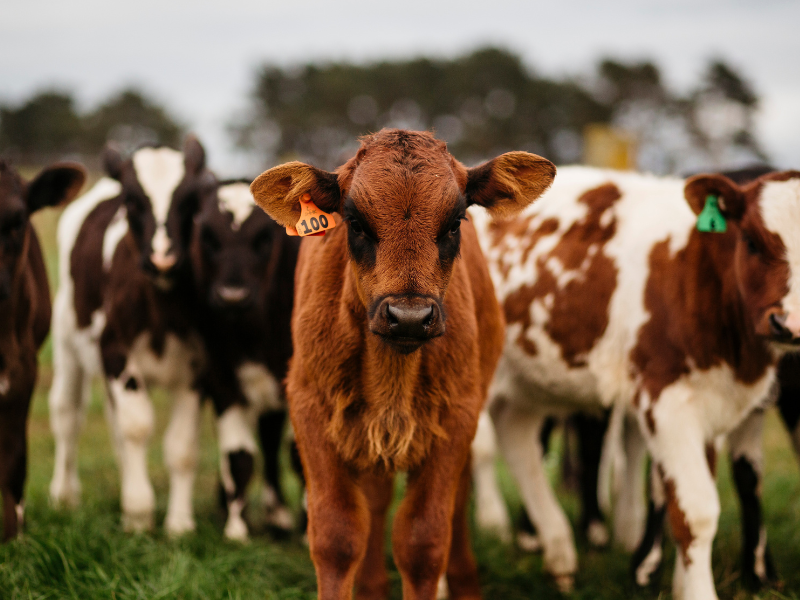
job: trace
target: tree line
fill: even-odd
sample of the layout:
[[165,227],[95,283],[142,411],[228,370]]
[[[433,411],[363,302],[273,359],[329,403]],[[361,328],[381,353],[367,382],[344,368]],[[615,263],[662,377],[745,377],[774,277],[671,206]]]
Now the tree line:
[[[266,63],[256,71],[247,109],[231,116],[227,126],[232,140],[241,151],[250,153],[265,166],[289,159],[304,160],[330,170],[345,161],[357,146],[357,137],[386,126],[434,130],[458,158],[469,165],[507,150],[525,150],[541,154],[561,164],[583,161],[587,127],[602,125],[633,139],[636,167],[658,173],[678,173],[693,169],[728,167],[767,160],[754,130],[754,116],[760,98],[742,74],[722,60],[711,60],[697,83],[687,93],[674,90],[665,81],[657,65],[649,61],[600,60],[592,73],[579,77],[547,77],[526,65],[515,53],[490,46],[452,59],[415,58],[362,64],[344,63],[313,63],[289,67]],[[176,143],[186,128],[163,107],[137,90],[128,89],[111,98],[89,113],[79,114],[69,93],[50,91],[38,94],[17,106],[0,105],[0,154],[11,154],[28,161],[68,154],[94,155],[109,138],[130,149],[144,142]]]
[[23,164],[41,164],[64,157],[91,159],[97,156],[107,141],[112,140],[124,150],[129,151],[145,143],[179,144],[185,127],[156,101],[149,98],[140,90],[129,88],[115,94],[90,111],[82,113],[77,110],[75,101],[71,93],[61,90],[48,90],[37,93],[18,105],[0,104],[0,156],[8,156]]

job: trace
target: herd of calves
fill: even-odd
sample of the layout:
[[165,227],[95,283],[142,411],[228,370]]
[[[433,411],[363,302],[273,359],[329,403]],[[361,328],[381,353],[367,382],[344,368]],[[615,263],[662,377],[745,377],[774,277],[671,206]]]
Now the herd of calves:
[[571,589],[578,564],[572,531],[543,467],[544,433],[552,417],[575,418],[584,472],[584,532],[595,545],[609,543],[599,504],[607,510],[614,488],[614,538],[633,553],[636,582],[645,586],[661,562],[663,521],[667,517],[678,549],[673,582],[675,598],[716,599],[710,556],[720,510],[715,481],[716,452],[727,441],[744,515],[743,576],[762,584],[775,577],[760,512],[761,438],[764,407],[776,401],[800,449],[800,365],[791,355],[800,348],[800,172],[709,174],[680,179],[578,167],[561,168],[534,154],[512,151],[473,168],[464,167],[429,133],[386,129],[363,138],[357,154],[332,173],[295,161],[269,169],[253,181],[218,181],[206,167],[203,146],[191,135],[182,150],[145,146],[126,158],[109,146],[102,157],[107,176],[65,209],[58,226],[59,285],[52,308],[41,248],[28,218],[37,209],[71,202],[85,183],[80,165],[58,162],[27,183],[8,165],[0,161],[0,474],[5,540],[15,536],[22,522],[26,456],[26,417],[36,377],[36,352],[51,330],[55,373],[48,403],[56,450],[51,500],[67,507],[79,502],[77,439],[94,377],[102,376],[120,473],[123,526],[132,532],[153,528],[155,500],[147,469],[147,447],[155,425],[150,386],[167,388],[172,412],[163,445],[171,482],[165,528],[172,535],[194,530],[192,494],[198,457],[198,427],[202,400],[210,397],[216,412],[227,538],[246,540],[245,498],[259,444],[264,454],[268,522],[287,529],[294,525],[279,486],[277,454],[288,409],[306,488],[309,542],[321,599],[385,599],[390,588],[382,549],[395,472],[407,472],[406,495],[393,520],[392,549],[406,599],[479,599],[480,589],[467,526],[467,499],[475,481],[478,524],[508,535],[508,516],[494,476],[495,451],[499,449],[515,479],[549,571],[562,591]]

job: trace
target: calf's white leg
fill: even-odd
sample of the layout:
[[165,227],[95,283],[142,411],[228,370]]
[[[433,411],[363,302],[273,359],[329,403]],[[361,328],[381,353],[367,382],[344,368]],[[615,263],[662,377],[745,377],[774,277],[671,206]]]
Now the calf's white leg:
[[248,528],[243,516],[245,501],[246,486],[252,476],[253,468],[253,458],[257,449],[254,431],[255,423],[250,408],[239,405],[232,405],[220,415],[217,422],[220,453],[220,468],[222,483],[225,492],[228,514],[224,532],[226,538],[245,542],[248,538]]
[[507,542],[511,541],[511,529],[509,515],[497,481],[495,465],[497,449],[496,435],[489,415],[485,411],[480,414],[476,435],[472,443],[472,458],[473,484],[475,489],[476,519],[477,525],[482,529],[496,534],[502,541]]
[[154,492],[147,472],[147,449],[154,425],[154,411],[143,380],[136,366],[130,361],[118,378],[108,379],[108,385],[113,419],[119,442],[118,446],[121,472],[121,497],[123,527],[128,531],[140,531],[152,529],[155,504]]
[[53,380],[49,395],[49,412],[51,428],[55,442],[54,472],[50,487],[50,499],[54,506],[77,506],[80,501],[81,488],[78,474],[77,453],[77,445],[91,383],[91,376],[85,373],[77,355],[68,345],[67,341],[61,336],[53,336]]
[[491,405],[491,412],[497,435],[498,444],[519,486],[525,507],[535,525],[543,546],[545,569],[554,576],[559,587],[564,591],[571,590],[573,583],[573,576],[577,569],[577,557],[571,527],[550,485],[543,463],[543,451],[540,440],[540,431],[545,419],[544,415],[517,407],[500,396]]
[[626,417],[624,425],[625,471],[614,509],[614,540],[628,552],[634,552],[642,538],[646,517],[645,491],[646,477],[644,462],[647,454],[646,444],[635,418]]
[[684,600],[717,600],[711,565],[711,551],[720,512],[720,505],[714,478],[707,461],[706,448],[707,441],[695,403],[701,401],[679,384],[663,390],[657,402],[653,405],[651,418],[645,418],[643,405],[640,423],[647,436],[652,456],[661,475],[667,504],[667,513],[678,547],[673,595]]
[[193,489],[198,458],[198,440],[200,405],[200,397],[197,391],[188,387],[177,387],[172,390],[173,408],[170,422],[164,437],[164,453],[166,465],[170,473],[170,489],[167,514],[165,520],[165,529],[169,535],[178,535],[195,530],[195,521],[193,515]]

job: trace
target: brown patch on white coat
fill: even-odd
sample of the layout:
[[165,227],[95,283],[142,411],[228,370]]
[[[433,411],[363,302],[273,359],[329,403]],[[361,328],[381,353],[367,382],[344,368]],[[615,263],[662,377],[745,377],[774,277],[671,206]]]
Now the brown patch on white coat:
[[[585,217],[573,223],[567,231],[560,235],[558,243],[552,250],[537,256],[536,263],[538,274],[535,284],[522,286],[506,297],[503,304],[507,322],[522,324],[517,341],[526,352],[533,354],[537,352],[535,343],[525,336],[533,318],[531,307],[538,300],[549,312],[548,318],[540,324],[554,342],[559,345],[563,358],[570,367],[586,366],[585,356],[605,330],[608,323],[608,306],[616,284],[617,269],[613,261],[603,253],[603,247],[616,231],[616,219],[609,213],[610,218],[604,216],[620,196],[620,191],[610,183],[586,192],[577,200],[589,207]],[[528,245],[522,256],[523,263],[540,238],[556,233],[558,222],[555,218],[544,220],[526,241]]]

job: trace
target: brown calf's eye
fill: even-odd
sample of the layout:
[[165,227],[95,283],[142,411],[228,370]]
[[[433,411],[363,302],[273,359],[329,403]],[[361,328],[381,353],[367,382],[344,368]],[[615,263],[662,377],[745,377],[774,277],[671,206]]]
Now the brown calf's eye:
[[352,232],[357,235],[360,235],[364,233],[364,231],[361,225],[357,220],[353,219],[349,219],[348,222],[350,226]]
[[450,234],[453,235],[457,234],[459,232],[460,228],[461,221],[457,220],[451,227],[449,231]]
[[755,243],[752,238],[745,234],[743,234],[742,239],[746,246],[747,250],[750,255],[757,255],[761,252],[758,247]]

